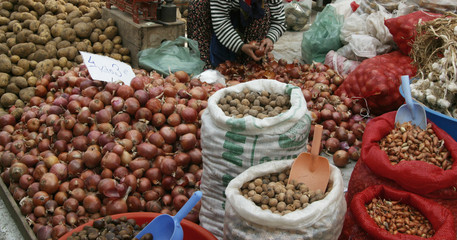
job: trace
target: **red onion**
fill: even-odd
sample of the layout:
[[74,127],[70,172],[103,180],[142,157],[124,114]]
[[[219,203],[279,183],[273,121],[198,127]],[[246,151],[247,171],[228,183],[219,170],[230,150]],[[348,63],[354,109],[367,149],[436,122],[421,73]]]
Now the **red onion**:
[[103,157],[101,161],[101,167],[103,168],[107,168],[111,170],[115,170],[116,168],[120,166],[120,161],[121,163],[120,157],[116,154],[111,152],[107,152]]
[[339,148],[340,141],[336,138],[330,137],[332,138],[327,139],[325,142],[325,148],[331,153],[332,153],[336,152]]
[[339,167],[343,167],[347,165],[349,160],[349,155],[347,151],[343,150],[337,150],[333,155],[333,161],[335,165],[335,166]]
[[202,154],[200,149],[198,148],[193,148],[195,149],[191,149],[188,153],[191,158],[191,163],[196,164],[201,164],[202,162]]
[[160,112],[162,108],[162,105],[160,101],[156,98],[152,98],[148,100],[145,106],[147,108],[154,114]]
[[138,145],[137,146],[137,151],[138,155],[143,157],[147,159],[151,159],[156,156],[157,152],[157,148],[154,144],[144,142]]
[[57,163],[53,165],[49,171],[51,173],[55,174],[60,181],[65,180],[67,177],[67,165],[62,163]]
[[122,85],[117,89],[116,94],[116,95],[124,99],[124,100],[128,99],[128,98],[133,96],[134,92],[134,89],[128,85]]
[[165,124],[167,119],[165,115],[162,113],[156,113],[152,116],[151,120],[151,124],[155,127],[161,127]]
[[177,210],[181,209],[188,200],[188,198],[184,195],[180,194],[176,196],[173,199],[173,205],[176,210]]

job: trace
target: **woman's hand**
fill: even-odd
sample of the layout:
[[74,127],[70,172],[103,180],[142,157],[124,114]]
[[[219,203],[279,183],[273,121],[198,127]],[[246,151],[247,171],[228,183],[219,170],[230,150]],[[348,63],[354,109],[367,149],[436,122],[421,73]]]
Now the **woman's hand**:
[[266,52],[264,53],[268,53],[270,52],[274,49],[274,45],[272,40],[270,38],[266,38],[262,40],[260,44],[260,48],[259,48],[260,50]]
[[241,50],[243,52],[250,57],[255,61],[257,61],[261,60],[261,57],[256,56],[255,51],[255,50],[259,49],[259,47],[255,45],[251,44],[247,43],[249,44],[243,44]]

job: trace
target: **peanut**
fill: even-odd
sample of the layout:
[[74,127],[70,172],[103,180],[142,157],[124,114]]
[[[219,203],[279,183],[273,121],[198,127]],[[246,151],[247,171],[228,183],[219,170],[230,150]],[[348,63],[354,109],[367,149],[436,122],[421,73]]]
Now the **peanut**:
[[435,134],[430,124],[427,125],[427,129],[423,130],[416,126],[410,125],[412,123],[408,122],[401,125],[397,124],[395,129],[394,129],[380,141],[380,146],[387,154],[392,165],[395,165],[402,161],[423,161],[437,166],[445,170],[451,169],[453,160],[450,154],[444,144],[444,140],[440,140]]
[[420,236],[426,238],[432,237],[435,233],[430,222],[416,209],[409,205],[396,201],[389,201],[385,199],[377,198],[373,198],[371,202],[366,205],[367,212],[377,225],[381,228],[386,230],[392,234],[400,233]]

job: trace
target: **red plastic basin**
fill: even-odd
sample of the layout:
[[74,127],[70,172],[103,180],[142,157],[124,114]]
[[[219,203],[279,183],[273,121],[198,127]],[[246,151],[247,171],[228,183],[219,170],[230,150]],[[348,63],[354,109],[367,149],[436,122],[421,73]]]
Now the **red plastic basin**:
[[[181,225],[183,229],[184,235],[184,240],[193,240],[197,239],[202,240],[216,240],[218,239],[207,230],[197,224],[185,219],[181,220]],[[112,219],[116,219],[125,216],[129,219],[135,219],[137,224],[141,225],[145,223],[149,223],[151,221],[156,217],[160,215],[159,213],[147,212],[130,212],[132,213],[127,213],[112,215]],[[62,236],[59,240],[65,240],[75,232],[81,231],[85,226],[92,226],[93,220],[85,224],[81,225]]]

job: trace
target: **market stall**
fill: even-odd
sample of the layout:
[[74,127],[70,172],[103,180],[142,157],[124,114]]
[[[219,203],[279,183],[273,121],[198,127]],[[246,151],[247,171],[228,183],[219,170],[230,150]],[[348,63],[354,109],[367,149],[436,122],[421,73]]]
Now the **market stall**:
[[[457,75],[457,5],[450,1],[404,1],[340,0],[324,6],[305,0],[284,1],[288,31],[278,42],[273,52],[261,55],[262,61],[242,63],[226,61],[213,69],[204,71],[195,42],[183,35],[150,48],[133,49],[128,43],[142,41],[129,39],[111,15],[102,1],[0,1],[0,92],[0,197],[19,231],[5,237],[30,239],[94,239],[98,237],[132,239],[152,220],[164,214],[184,218],[181,224],[185,239],[447,239],[456,239],[457,225],[456,193],[457,171],[456,113]],[[397,110],[405,103],[405,91],[400,87],[402,75],[410,77],[412,99],[425,108],[428,126],[421,128],[410,123],[396,123]],[[303,180],[289,181],[294,163],[301,153],[308,153],[306,161],[325,160],[324,171],[328,176],[317,185]],[[183,213],[184,206],[196,193],[202,194],[200,201]],[[158,19],[142,19],[134,16],[133,20],[124,17],[122,22],[137,20],[133,25]],[[317,167],[309,163],[307,171],[313,173]],[[319,137],[312,146],[317,124]]]

